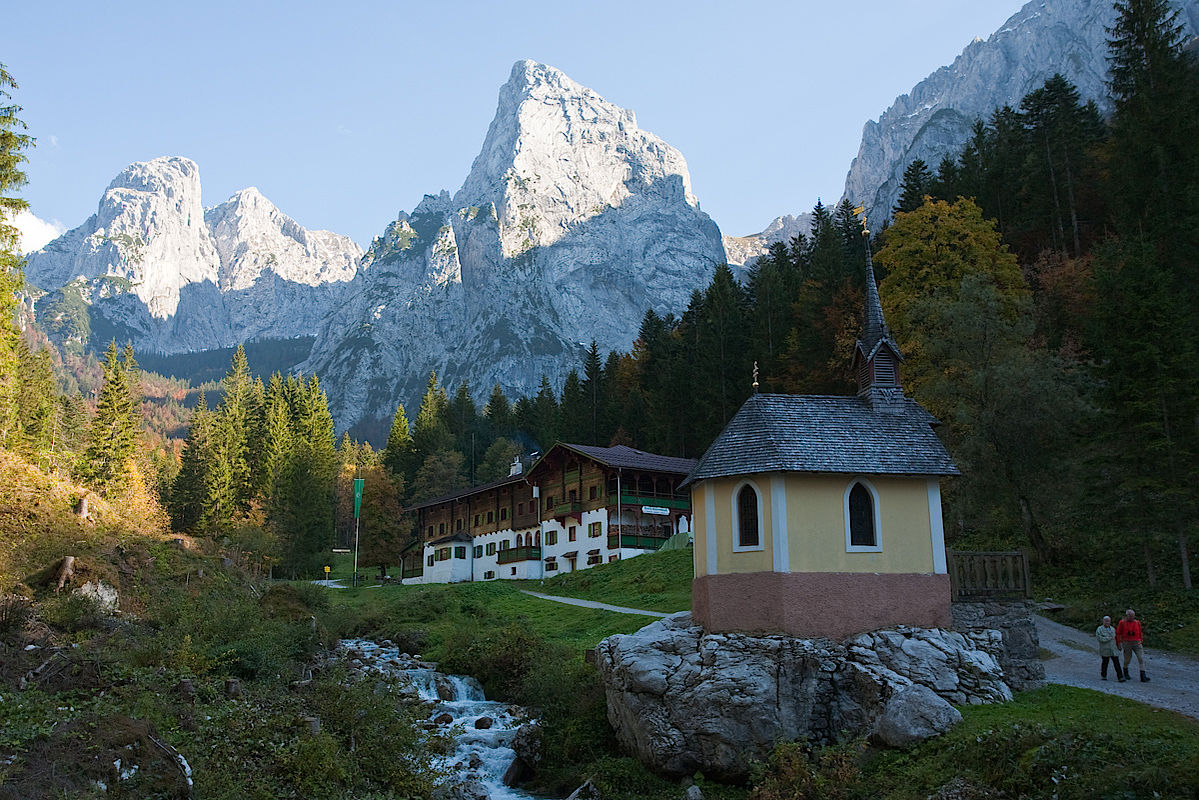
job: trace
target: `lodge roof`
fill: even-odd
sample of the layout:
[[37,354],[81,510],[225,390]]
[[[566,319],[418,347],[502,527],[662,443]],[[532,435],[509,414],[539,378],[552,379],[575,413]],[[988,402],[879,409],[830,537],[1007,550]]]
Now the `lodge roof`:
[[643,451],[624,445],[604,447],[558,442],[546,455],[559,447],[569,449],[606,466],[624,469],[637,469],[686,475],[696,466],[698,460],[660,455]]
[[755,394],[750,397],[707,451],[684,483],[741,474],[782,471],[828,473],[917,475],[956,475],[960,474],[932,427],[938,421],[911,398],[904,398],[901,412],[884,414],[873,409],[869,401],[862,397]]
[[420,509],[454,500],[459,500],[465,497],[509,484],[524,481],[526,475],[518,474],[505,477],[486,483],[458,490],[454,492],[407,506],[404,510],[409,511]]

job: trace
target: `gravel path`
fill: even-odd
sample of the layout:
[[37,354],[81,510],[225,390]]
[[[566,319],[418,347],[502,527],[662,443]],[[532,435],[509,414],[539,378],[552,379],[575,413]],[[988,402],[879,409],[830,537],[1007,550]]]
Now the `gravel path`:
[[1139,683],[1135,655],[1130,665],[1132,680],[1120,684],[1109,667],[1109,680],[1100,680],[1100,661],[1094,636],[1060,624],[1038,615],[1035,619],[1041,646],[1055,656],[1044,661],[1047,681],[1078,687],[1093,689],[1125,697],[1199,718],[1199,660],[1184,656],[1145,647],[1145,670],[1151,682]]
[[525,594],[539,598],[575,606],[604,610],[620,613],[648,616],[658,618],[663,618],[670,615],[664,613],[606,604],[599,602],[551,595],[525,590],[520,590]]

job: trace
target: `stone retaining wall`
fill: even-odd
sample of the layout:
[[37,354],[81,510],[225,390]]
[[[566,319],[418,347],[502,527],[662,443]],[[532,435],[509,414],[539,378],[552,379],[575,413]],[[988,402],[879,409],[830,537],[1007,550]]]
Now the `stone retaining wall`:
[[1045,670],[1039,654],[1039,640],[1033,617],[1034,607],[1027,600],[1013,601],[953,602],[951,608],[954,630],[965,633],[996,629],[1002,634],[1003,648],[999,661],[1003,670],[1005,682],[1014,690],[1037,688],[1045,684]]

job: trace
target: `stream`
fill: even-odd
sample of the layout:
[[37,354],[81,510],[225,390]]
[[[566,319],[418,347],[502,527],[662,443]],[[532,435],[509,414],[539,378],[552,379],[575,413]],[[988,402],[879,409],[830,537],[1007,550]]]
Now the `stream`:
[[535,800],[532,794],[504,785],[503,778],[517,756],[512,744],[520,726],[534,721],[523,707],[486,700],[482,685],[473,677],[444,674],[436,671],[436,665],[400,651],[398,647],[386,640],[379,642],[362,639],[346,639],[339,643],[337,653],[351,668],[407,681],[417,697],[429,707],[429,728],[450,733],[455,745],[453,751],[438,764],[463,785],[453,796],[481,800]]

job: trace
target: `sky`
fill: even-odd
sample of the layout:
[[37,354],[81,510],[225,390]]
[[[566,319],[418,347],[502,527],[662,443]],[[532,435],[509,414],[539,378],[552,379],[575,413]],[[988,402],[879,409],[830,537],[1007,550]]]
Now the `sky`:
[[252,185],[303,226],[346,234],[363,246],[428,193],[459,188],[480,148],[513,62],[527,57],[556,67],[610,101],[635,111],[639,125],[679,149],[688,161],[695,196],[726,235],[757,233],[777,216],[809,211],[817,200],[838,201],[865,122],[879,117],[896,97],[957,56],[974,37],[986,38],[1023,5],[1019,0],[866,0],[852,5],[832,2],[562,2],[286,2],[90,2],[30,2],[6,8],[0,38],[0,60],[20,85],[12,94],[37,145],[28,155],[28,185],[19,193],[51,231],[75,227],[89,217],[110,181],[129,163],[176,154],[198,162],[206,208],[217,204]]

